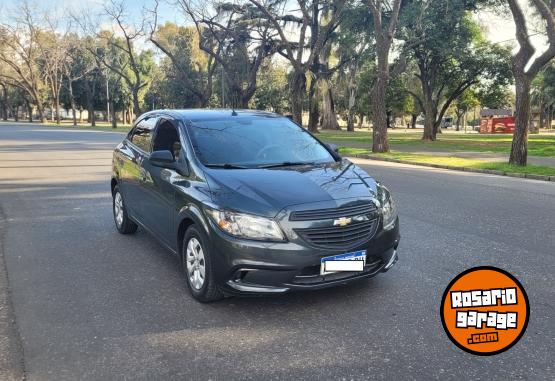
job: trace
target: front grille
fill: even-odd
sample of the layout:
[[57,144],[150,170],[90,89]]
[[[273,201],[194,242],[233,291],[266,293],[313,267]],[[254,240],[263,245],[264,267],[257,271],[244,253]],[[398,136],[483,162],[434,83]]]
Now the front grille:
[[365,203],[363,204],[353,205],[336,208],[301,211],[296,211],[292,212],[289,219],[292,221],[305,221],[316,220],[335,219],[343,217],[351,217],[369,214],[376,211],[376,206],[372,203]]
[[348,249],[370,240],[374,235],[376,231],[378,220],[374,219],[368,221],[358,222],[345,226],[320,227],[316,228],[295,229],[295,232],[302,238],[310,244],[317,247],[336,249]]

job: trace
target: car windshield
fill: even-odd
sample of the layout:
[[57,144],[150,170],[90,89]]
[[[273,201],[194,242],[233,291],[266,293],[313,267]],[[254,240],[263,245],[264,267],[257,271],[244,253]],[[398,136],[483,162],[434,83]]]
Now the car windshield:
[[327,149],[302,128],[286,118],[253,117],[233,116],[225,119],[197,121],[192,121],[189,128],[191,138],[196,155],[205,166],[220,166],[228,169],[288,165],[297,165],[317,163],[329,163],[335,161]]

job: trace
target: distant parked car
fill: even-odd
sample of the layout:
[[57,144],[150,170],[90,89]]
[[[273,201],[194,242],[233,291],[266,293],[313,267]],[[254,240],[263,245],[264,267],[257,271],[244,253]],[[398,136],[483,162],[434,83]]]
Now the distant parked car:
[[370,277],[390,269],[396,261],[400,236],[396,207],[390,192],[356,165],[340,157],[331,146],[326,145],[289,119],[272,113],[250,111],[206,110],[164,111],[148,112],[139,118],[130,132],[114,151],[111,187],[113,198],[113,213],[117,230],[123,234],[134,233],[140,224],[171,251],[179,255],[189,290],[196,299],[204,302],[219,299],[225,294],[278,294],[296,290],[319,289]]
[[451,117],[444,117],[441,122],[440,128],[448,128],[453,126],[453,118]]

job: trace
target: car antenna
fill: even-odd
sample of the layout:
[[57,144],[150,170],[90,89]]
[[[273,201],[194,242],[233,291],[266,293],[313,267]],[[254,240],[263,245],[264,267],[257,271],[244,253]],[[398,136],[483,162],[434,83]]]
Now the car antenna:
[[230,115],[235,116],[237,116],[238,115],[236,111],[233,109],[232,110],[232,114]]

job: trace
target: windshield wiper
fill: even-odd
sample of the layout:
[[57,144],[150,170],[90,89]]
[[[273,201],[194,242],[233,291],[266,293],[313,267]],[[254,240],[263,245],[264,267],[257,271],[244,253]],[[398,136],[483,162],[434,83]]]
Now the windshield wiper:
[[206,167],[213,168],[233,169],[249,169],[250,167],[238,165],[228,163],[224,163],[222,164],[205,164]]
[[316,163],[312,162],[280,162],[282,163],[278,163],[265,165],[258,166],[258,168],[268,168],[287,167],[294,166],[309,165],[313,165]]

